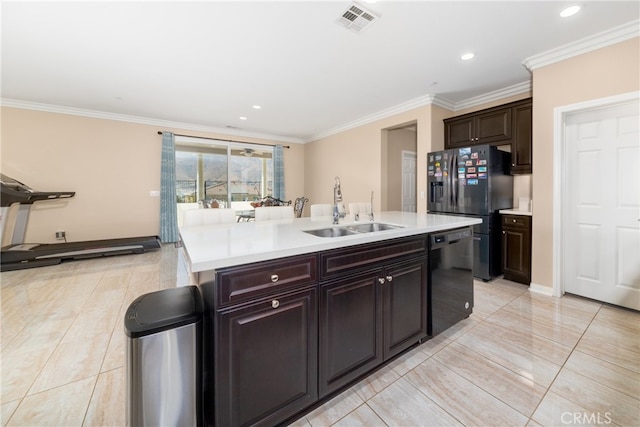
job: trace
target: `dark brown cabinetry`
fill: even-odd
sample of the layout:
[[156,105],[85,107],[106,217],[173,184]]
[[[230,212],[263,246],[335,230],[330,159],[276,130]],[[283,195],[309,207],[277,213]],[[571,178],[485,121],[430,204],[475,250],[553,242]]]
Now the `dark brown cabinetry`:
[[500,145],[511,145],[512,161],[512,174],[532,173],[532,98],[523,100],[455,117],[444,119],[445,131],[445,149],[464,147],[483,144]]
[[353,249],[333,251],[321,254],[321,263],[325,268],[321,271],[329,278],[334,271],[351,266],[356,272],[346,277],[321,282],[319,343],[319,380],[320,398],[342,387],[427,336],[427,317],[428,311],[426,241],[424,237],[420,239],[404,239],[382,245],[369,246]]
[[209,412],[207,419],[215,419],[216,426],[276,425],[312,404],[318,399],[317,368],[318,319],[317,306],[317,255],[312,255],[250,265],[238,268],[221,269],[218,273],[216,290],[218,303],[213,324],[215,343],[209,350],[213,353],[213,386],[208,395],[213,395],[215,411],[205,403],[205,412]]
[[499,141],[510,140],[512,131],[511,114],[511,108],[502,108],[504,109],[492,110],[482,114],[475,114],[462,116],[458,118],[450,119],[445,119],[445,148],[453,148],[464,147],[472,145],[487,144]]
[[276,425],[287,422],[318,401],[366,374],[427,336],[428,316],[428,292],[427,235],[422,235],[378,242],[200,273],[200,286],[206,307],[203,379],[205,424],[220,426]]
[[504,278],[529,285],[531,281],[531,217],[523,215],[502,215],[502,243],[503,265]]
[[382,310],[380,288],[378,282],[379,272],[373,272],[350,278],[331,282],[321,286],[320,309],[321,316],[319,342],[319,395],[323,396],[336,390],[382,363]]
[[512,107],[513,128],[512,151],[512,166],[511,170],[512,174],[523,174],[532,173],[532,104],[530,100]]

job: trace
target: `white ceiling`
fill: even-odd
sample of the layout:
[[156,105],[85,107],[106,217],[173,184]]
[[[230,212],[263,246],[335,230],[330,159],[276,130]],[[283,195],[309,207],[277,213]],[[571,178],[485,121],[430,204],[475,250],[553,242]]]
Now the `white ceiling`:
[[[637,20],[640,16],[639,1],[583,1],[581,13],[570,18],[560,18],[558,13],[572,2],[562,1],[410,1],[380,0],[375,3],[358,3],[381,17],[359,34],[348,30],[335,23],[351,1],[321,1],[79,2],[2,2],[2,96],[4,105],[15,101],[67,107],[186,124],[193,129],[224,129],[227,133],[279,138],[284,141],[305,141],[401,106],[435,98],[454,108],[467,100],[510,87],[528,87],[531,74],[522,64],[528,58]],[[466,50],[476,52],[476,57],[467,63],[458,59]]]

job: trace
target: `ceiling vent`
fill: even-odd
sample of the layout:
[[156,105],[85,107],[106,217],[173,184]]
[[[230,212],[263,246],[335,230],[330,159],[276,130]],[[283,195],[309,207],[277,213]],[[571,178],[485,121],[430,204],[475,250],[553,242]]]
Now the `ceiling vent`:
[[373,12],[364,8],[356,3],[352,3],[337,21],[338,24],[354,32],[360,32],[369,26],[380,17]]

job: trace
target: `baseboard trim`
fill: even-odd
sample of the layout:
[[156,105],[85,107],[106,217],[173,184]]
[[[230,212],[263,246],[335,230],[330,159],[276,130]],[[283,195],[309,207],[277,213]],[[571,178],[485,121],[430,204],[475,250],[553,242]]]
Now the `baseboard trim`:
[[553,296],[553,288],[531,282],[529,287],[529,291],[532,292],[549,296]]

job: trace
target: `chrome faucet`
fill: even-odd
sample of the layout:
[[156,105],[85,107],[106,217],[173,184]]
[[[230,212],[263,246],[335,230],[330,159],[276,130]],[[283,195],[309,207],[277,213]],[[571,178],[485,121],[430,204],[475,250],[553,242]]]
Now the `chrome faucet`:
[[339,177],[336,176],[335,179],[334,191],[333,214],[333,224],[339,224],[339,218],[342,218],[346,215],[340,211],[339,203],[341,203],[343,199],[342,198],[341,186]]
[[373,203],[374,192],[372,190],[371,192],[370,211],[368,215],[370,221],[374,221]]

